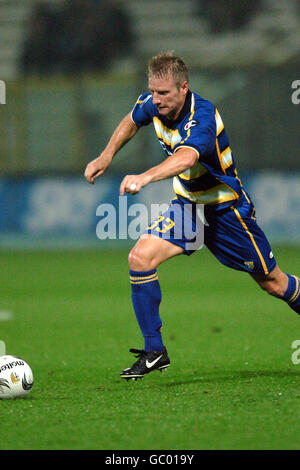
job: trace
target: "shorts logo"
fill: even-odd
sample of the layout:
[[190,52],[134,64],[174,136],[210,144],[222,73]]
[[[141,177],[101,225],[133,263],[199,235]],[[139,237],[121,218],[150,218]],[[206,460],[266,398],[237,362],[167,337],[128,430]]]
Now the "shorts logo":
[[192,120],[190,121],[184,126],[184,130],[186,131],[192,127],[198,126],[200,123],[196,120]]
[[272,250],[269,254],[269,259],[273,259],[274,255],[273,256]]
[[254,261],[244,261],[244,264],[248,269],[253,270],[254,268]]

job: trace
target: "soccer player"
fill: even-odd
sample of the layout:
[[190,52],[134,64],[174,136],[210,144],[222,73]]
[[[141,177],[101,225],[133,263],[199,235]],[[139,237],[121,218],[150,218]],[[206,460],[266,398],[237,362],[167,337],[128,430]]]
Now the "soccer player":
[[[173,184],[175,195],[168,210],[155,221],[140,238],[129,254],[130,278],[134,311],[144,339],[144,349],[130,349],[138,358],[132,366],[121,371],[121,376],[127,380],[141,378],[150,371],[166,369],[171,363],[161,335],[162,322],[159,312],[161,291],[156,268],[166,260],[181,254],[191,255],[196,249],[191,244],[191,231],[182,230],[184,220],[189,217],[191,228],[204,231],[204,243],[219,261],[230,268],[248,272],[261,288],[271,295],[286,302],[295,312],[300,313],[300,281],[298,277],[281,271],[272,252],[267,238],[256,222],[254,206],[239,177],[224,125],[219,112],[214,105],[189,89],[188,70],[183,60],[170,52],[154,56],[148,63],[149,92],[139,97],[132,111],[123,118],[100,156],[88,164],[85,171],[85,178],[93,184],[96,178],[103,175],[116,154],[138,131],[143,126],[153,122],[156,134],[167,156],[163,162],[140,174],[126,175],[120,185],[120,194],[130,193],[134,194],[150,183],[173,177]],[[204,205],[205,225],[197,225],[197,208],[199,204]]]

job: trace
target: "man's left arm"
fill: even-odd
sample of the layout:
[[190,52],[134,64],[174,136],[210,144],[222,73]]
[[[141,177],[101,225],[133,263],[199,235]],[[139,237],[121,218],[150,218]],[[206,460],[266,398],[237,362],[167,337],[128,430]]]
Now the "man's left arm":
[[180,148],[180,149],[167,158],[160,164],[151,168],[142,174],[136,175],[126,175],[121,184],[120,189],[120,195],[124,195],[126,192],[133,194],[138,193],[142,187],[144,187],[150,183],[170,178],[179,174],[194,166],[198,158],[196,151],[191,148]]

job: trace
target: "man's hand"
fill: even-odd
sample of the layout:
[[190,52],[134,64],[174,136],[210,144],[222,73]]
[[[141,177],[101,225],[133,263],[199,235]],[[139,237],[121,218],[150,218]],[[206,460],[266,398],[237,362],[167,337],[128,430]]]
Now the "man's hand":
[[117,153],[137,132],[139,128],[133,121],[131,117],[131,113],[128,113],[122,120],[118,126],[115,130],[103,152],[101,153],[99,157],[89,163],[86,168],[84,175],[88,182],[94,184],[95,179],[100,176],[104,174],[111,162],[114,157]]
[[105,173],[106,170],[111,162],[111,159],[107,158],[102,153],[100,156],[89,163],[86,168],[84,175],[88,182],[92,184],[94,184],[95,179]]
[[198,158],[198,153],[193,149],[181,148],[157,166],[151,168],[145,172],[139,175],[127,175],[123,180],[120,187],[120,195],[124,195],[125,192],[132,194],[135,194],[139,192],[141,188],[152,182],[155,182],[175,176],[194,166]]
[[145,174],[142,174],[138,175],[127,175],[123,180],[120,186],[120,195],[124,195],[126,193],[134,194],[138,193],[141,189],[143,187],[147,185],[151,180],[150,176],[149,176]]

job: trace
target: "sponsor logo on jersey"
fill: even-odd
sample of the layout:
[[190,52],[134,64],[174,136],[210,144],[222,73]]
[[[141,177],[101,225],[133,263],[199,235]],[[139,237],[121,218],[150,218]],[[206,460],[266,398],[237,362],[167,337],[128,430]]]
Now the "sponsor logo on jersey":
[[195,120],[193,120],[189,121],[184,127],[185,132],[186,131],[192,127],[198,126],[200,124],[199,121]]

